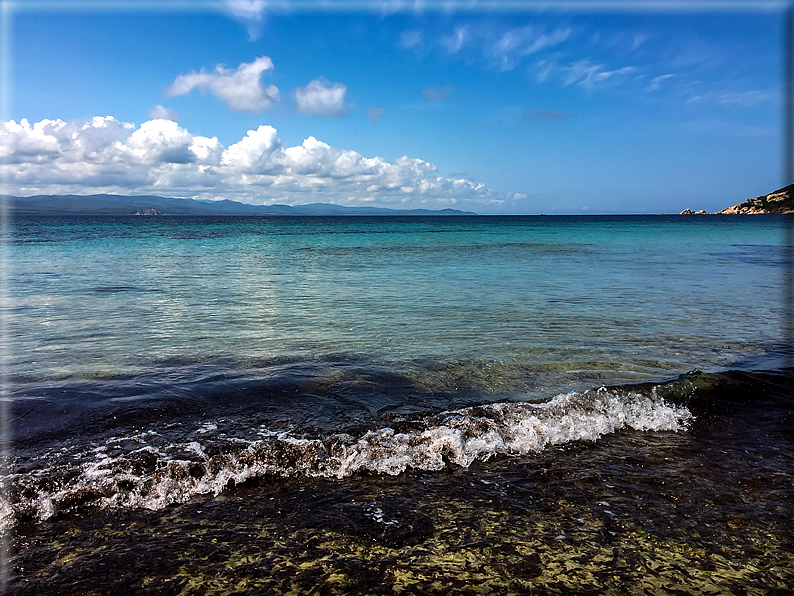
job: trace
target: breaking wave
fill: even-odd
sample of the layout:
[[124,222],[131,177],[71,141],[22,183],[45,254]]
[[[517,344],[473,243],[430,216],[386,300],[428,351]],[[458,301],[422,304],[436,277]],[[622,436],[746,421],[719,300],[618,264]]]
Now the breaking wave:
[[498,456],[520,456],[574,441],[590,441],[625,428],[640,431],[684,431],[693,417],[686,405],[674,405],[659,395],[656,386],[635,389],[604,388],[560,395],[543,404],[497,403],[460,409],[352,434],[336,433],[308,437],[293,431],[276,431],[263,426],[243,433],[244,419],[219,418],[182,429],[179,440],[159,426],[80,444],[78,438],[58,441],[58,448],[17,463],[13,473],[5,477],[5,494],[0,505],[0,528],[8,528],[23,520],[42,520],[88,507],[161,509],[199,495],[216,495],[249,479],[268,477],[322,477],[341,478],[359,473],[396,475],[408,470],[438,471],[454,465],[463,467]]

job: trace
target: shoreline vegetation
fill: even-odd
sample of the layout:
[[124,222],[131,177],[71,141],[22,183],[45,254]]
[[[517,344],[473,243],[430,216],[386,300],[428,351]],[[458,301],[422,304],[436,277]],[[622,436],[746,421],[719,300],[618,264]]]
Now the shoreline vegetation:
[[[94,195],[41,195],[21,197],[7,195],[0,197],[11,214],[24,215],[61,215],[206,216],[400,216],[455,216],[478,215],[477,213],[448,208],[439,210],[425,209],[395,209],[365,206],[351,207],[328,203],[316,203],[301,205],[253,205],[230,200],[206,201],[184,198],[174,198],[155,196],[133,196],[98,194]],[[684,209],[679,215],[729,215],[794,214],[794,183],[765,195],[755,197],[713,213],[702,210]]]

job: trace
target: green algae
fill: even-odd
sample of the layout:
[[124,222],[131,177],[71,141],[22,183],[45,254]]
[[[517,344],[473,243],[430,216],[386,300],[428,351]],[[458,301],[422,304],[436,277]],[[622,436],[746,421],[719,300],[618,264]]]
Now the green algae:
[[361,475],[341,480],[261,478],[213,498],[199,499],[158,512],[122,511],[67,516],[18,527],[11,588],[16,595],[205,594],[341,594],[788,594],[794,587],[794,485],[791,443],[781,439],[769,450],[761,433],[731,431],[731,442],[713,440],[724,435],[724,422],[703,417],[688,433],[616,433],[597,442],[555,448],[523,458],[498,459],[440,473],[410,472],[397,477]]
[[[410,539],[398,544],[362,525],[351,524],[344,532],[321,525],[284,523],[284,519],[202,519],[198,504],[184,506],[158,520],[160,531],[120,520],[93,534],[93,547],[74,542],[78,534],[63,534],[60,555],[36,574],[44,585],[65,580],[64,566],[84,564],[87,572],[106,550],[116,550],[130,539],[143,540],[156,553],[177,541],[181,549],[171,551],[171,569],[163,573],[143,575],[127,587],[134,593],[201,594],[219,596],[245,593],[300,594],[449,594],[561,594],[570,593],[671,594],[767,593],[771,589],[783,590],[794,585],[794,554],[765,527],[756,527],[732,548],[726,543],[717,553],[712,542],[695,536],[663,539],[625,519],[615,522],[601,513],[563,500],[545,510],[539,509],[518,516],[514,510],[490,507],[480,499],[451,498],[443,502],[417,501],[414,515],[432,518],[433,531],[412,543]],[[761,548],[749,555],[742,551],[742,544],[751,541]]]

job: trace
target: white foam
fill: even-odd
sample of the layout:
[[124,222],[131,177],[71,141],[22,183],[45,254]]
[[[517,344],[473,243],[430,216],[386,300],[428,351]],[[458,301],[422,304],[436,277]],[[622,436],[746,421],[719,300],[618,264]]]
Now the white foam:
[[[410,468],[431,471],[441,470],[451,464],[466,467],[478,460],[483,461],[495,456],[518,456],[540,451],[548,446],[583,440],[594,441],[604,435],[626,428],[642,431],[682,431],[693,418],[685,407],[670,405],[656,395],[620,394],[603,388],[596,391],[560,395],[545,404],[502,403],[452,411],[418,422],[415,429],[400,434],[390,427],[369,431],[357,438],[346,434],[339,434],[323,439],[299,438],[288,432],[275,432],[262,428],[255,440],[226,437],[227,450],[209,457],[198,440],[163,448],[146,444],[145,437],[155,437],[156,433],[141,433],[135,436],[144,446],[120,455],[110,456],[106,447],[89,449],[77,465],[79,473],[62,487],[52,490],[39,489],[35,498],[16,505],[0,500],[0,528],[13,525],[14,509],[32,508],[40,519],[46,519],[59,510],[59,503],[69,503],[86,490],[93,490],[91,504],[109,508],[128,507],[156,510],[198,495],[219,495],[227,486],[265,475],[344,477],[364,471],[395,475]],[[153,470],[135,472],[129,458],[145,450],[157,457]],[[218,426],[207,422],[194,431],[205,436]],[[19,481],[30,487],[31,475],[11,476],[5,482]],[[45,468],[35,474],[44,478],[48,472]],[[184,460],[185,454],[196,456],[195,460]]]

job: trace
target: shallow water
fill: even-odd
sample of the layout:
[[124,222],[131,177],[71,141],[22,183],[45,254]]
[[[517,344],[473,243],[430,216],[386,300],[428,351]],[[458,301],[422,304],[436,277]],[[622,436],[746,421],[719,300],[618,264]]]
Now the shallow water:
[[15,541],[10,586],[14,593],[401,593],[670,593],[783,593],[792,586],[792,377],[784,347],[785,217],[624,217],[284,218],[22,218],[11,226],[9,300],[3,311],[11,354],[6,385],[14,450],[7,465],[0,519]]

